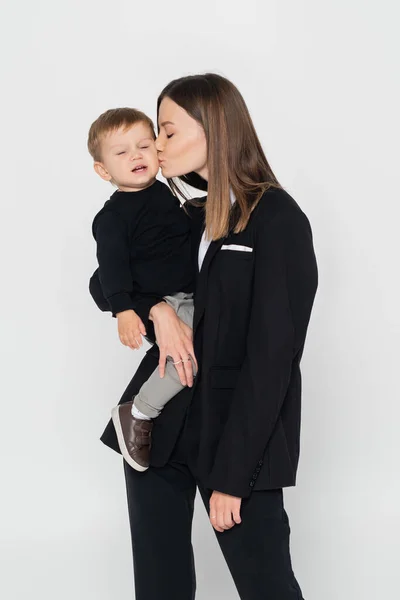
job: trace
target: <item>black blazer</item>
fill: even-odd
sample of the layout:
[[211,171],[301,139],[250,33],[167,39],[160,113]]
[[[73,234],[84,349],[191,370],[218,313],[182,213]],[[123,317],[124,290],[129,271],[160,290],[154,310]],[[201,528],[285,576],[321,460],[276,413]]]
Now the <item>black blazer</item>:
[[[270,189],[264,194],[244,231],[211,243],[197,278],[195,295],[194,334],[195,352],[199,362],[199,371],[193,391],[186,388],[170,401],[155,421],[151,462],[152,466],[162,466],[168,461],[184,422],[197,444],[197,471],[203,484],[211,489],[244,498],[249,496],[253,489],[270,489],[295,485],[300,445],[301,383],[300,362],[317,285],[317,268],[309,222],[293,198],[283,189]],[[157,365],[158,348],[154,346],[148,351],[120,401],[129,401]],[[193,246],[193,259],[197,267],[197,252],[204,226],[204,209],[190,206]],[[110,421],[101,438],[104,443],[119,451],[113,426]]]

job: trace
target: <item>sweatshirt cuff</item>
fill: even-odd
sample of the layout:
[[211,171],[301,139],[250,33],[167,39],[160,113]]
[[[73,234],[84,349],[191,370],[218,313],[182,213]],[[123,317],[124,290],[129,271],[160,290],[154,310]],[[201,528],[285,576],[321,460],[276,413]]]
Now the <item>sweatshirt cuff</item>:
[[122,292],[107,298],[109,304],[113,314],[115,315],[120,312],[128,310],[134,310],[133,302],[131,296],[128,292]]
[[138,299],[135,299],[133,305],[135,310],[142,320],[146,327],[149,320],[149,314],[152,307],[161,302],[164,301],[163,297],[157,296],[143,296]]

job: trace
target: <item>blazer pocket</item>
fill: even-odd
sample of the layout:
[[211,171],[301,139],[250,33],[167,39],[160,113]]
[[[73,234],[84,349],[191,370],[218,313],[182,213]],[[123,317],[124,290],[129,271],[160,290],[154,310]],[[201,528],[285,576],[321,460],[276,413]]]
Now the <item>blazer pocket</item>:
[[239,375],[241,369],[237,367],[212,367],[210,371],[210,382],[211,388],[216,389],[235,389]]
[[239,252],[245,252],[249,253],[253,252],[253,248],[248,246],[243,245],[231,244],[221,245],[221,250],[229,250]]

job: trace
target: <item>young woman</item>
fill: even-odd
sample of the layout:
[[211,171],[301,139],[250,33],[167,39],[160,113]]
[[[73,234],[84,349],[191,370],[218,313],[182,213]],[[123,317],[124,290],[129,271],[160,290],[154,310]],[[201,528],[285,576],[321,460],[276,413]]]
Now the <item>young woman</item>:
[[[195,576],[191,532],[195,492],[199,490],[241,599],[301,600],[303,596],[291,567],[289,547],[289,521],[283,505],[282,488],[295,485],[299,451],[301,390],[300,362],[317,284],[317,270],[309,222],[293,198],[279,184],[266,159],[243,98],[232,82],[215,74],[185,77],[171,82],[158,97],[159,136],[156,141],[162,172],[174,189],[180,188],[177,179],[207,191],[207,198],[185,203],[192,223],[193,257],[197,270],[193,340],[172,309],[164,302],[151,307],[149,318],[153,321],[159,347],[150,348],[120,402],[130,401],[159,361],[161,373],[167,356],[172,356],[183,383],[192,381],[189,356],[195,355],[200,366],[193,387],[184,389],[167,406],[154,425],[151,467],[144,475],[124,464],[132,539],[137,600],[192,600],[195,595]],[[111,423],[101,438],[110,448],[119,449]]]

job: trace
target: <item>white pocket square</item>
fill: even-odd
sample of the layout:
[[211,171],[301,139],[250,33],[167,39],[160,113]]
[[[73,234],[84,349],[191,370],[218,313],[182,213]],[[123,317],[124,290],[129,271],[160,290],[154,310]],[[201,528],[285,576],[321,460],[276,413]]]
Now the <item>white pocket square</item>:
[[253,248],[248,246],[233,244],[226,244],[228,245],[223,245],[221,246],[221,250],[232,250],[236,251],[253,252]]

